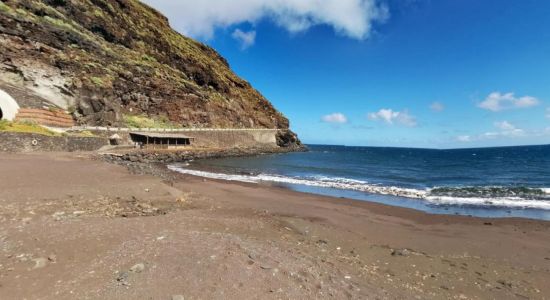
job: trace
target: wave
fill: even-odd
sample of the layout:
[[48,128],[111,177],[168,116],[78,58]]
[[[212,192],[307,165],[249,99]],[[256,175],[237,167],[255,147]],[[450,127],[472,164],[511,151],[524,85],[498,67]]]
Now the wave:
[[267,182],[339,189],[363,192],[372,194],[387,195],[423,200],[432,205],[450,205],[484,207],[519,208],[528,208],[550,210],[550,188],[510,187],[437,187],[429,189],[417,189],[373,184],[366,181],[346,178],[321,176],[301,177],[293,177],[270,174],[228,174],[189,169],[180,164],[167,165],[170,170],[185,174],[213,179],[253,183]]
[[177,165],[168,165],[169,169],[180,173],[214,179],[252,183],[269,182],[291,184],[340,189],[358,191],[376,194],[391,195],[412,198],[422,198],[426,196],[426,191],[421,190],[395,187],[391,186],[389,187],[371,184],[365,181],[345,178],[318,176],[313,176],[308,178],[292,177],[278,175],[266,174],[249,175],[243,174],[230,174],[218,173],[189,169],[183,168]]
[[506,187],[496,186],[482,186],[480,187],[439,187],[431,189],[429,195],[434,196],[461,197],[466,198],[472,197],[491,198],[501,198],[510,197],[530,200],[537,199],[543,199],[548,198],[550,201],[550,195],[546,192],[550,189],[534,188],[519,186]]
[[465,197],[433,196],[427,196],[424,200],[436,205],[453,205],[460,206],[483,207],[496,207],[501,208],[524,209],[535,209],[550,210],[550,201],[546,200],[531,200],[514,197],[488,198],[474,197],[467,198]]

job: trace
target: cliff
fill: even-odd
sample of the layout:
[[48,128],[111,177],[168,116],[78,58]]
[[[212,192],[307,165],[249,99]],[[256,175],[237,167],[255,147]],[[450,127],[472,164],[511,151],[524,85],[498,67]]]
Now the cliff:
[[72,114],[77,124],[123,126],[130,122],[146,122],[163,126],[188,127],[276,128],[284,129],[278,140],[280,145],[300,144],[298,138],[290,131],[288,119],[279,112],[256,90],[247,82],[232,72],[227,61],[210,47],[179,34],[170,27],[168,19],[152,8],[136,0],[0,0],[0,88],[7,91],[25,106],[53,106],[67,110]]

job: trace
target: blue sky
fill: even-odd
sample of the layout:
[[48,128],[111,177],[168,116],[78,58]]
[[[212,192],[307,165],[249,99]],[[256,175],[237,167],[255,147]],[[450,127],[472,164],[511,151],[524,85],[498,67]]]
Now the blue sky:
[[222,6],[229,1],[219,0],[204,1],[210,5],[202,7],[189,1],[147,0],[148,3],[166,13],[177,30],[209,44],[227,58],[234,71],[247,80],[291,120],[291,127],[307,143],[383,146],[402,146],[443,148],[550,143],[550,17],[550,1],[534,0],[385,0],[283,0],[280,8],[262,0],[235,0],[228,3],[241,3],[237,10]]

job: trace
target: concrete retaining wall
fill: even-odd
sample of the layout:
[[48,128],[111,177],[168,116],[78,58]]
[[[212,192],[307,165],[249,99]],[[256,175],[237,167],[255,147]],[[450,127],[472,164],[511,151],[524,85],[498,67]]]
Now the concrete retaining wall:
[[276,146],[276,137],[275,139],[276,132],[272,131],[192,131],[184,133],[191,137],[195,138],[194,143],[196,146],[203,147],[218,147],[222,148],[237,147],[251,147],[261,145],[269,145]]
[[244,147],[259,147],[270,146],[277,147],[276,136],[279,130],[273,129],[178,129],[166,130],[115,128],[109,128],[87,127],[88,130],[99,136],[106,137],[116,134],[122,138],[122,144],[132,144],[128,132],[162,132],[181,133],[196,139],[192,143],[193,146],[202,147],[225,148]]
[[106,138],[94,137],[59,136],[47,136],[39,134],[24,133],[0,132],[0,152],[60,152],[89,151],[93,151],[97,150],[103,146],[108,144],[108,140]]

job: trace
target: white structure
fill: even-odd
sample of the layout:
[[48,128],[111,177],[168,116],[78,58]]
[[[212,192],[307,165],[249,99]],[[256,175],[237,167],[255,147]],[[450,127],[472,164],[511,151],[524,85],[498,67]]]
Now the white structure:
[[8,94],[2,90],[0,88],[0,120],[4,120],[13,121],[19,109],[19,106],[15,100]]

